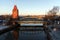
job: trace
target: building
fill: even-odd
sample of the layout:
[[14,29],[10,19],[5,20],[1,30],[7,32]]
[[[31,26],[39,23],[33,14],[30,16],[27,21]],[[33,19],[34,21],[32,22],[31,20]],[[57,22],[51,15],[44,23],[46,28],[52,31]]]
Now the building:
[[14,19],[17,19],[19,14],[18,10],[16,5],[14,5],[14,7],[12,11],[12,16],[10,16]]

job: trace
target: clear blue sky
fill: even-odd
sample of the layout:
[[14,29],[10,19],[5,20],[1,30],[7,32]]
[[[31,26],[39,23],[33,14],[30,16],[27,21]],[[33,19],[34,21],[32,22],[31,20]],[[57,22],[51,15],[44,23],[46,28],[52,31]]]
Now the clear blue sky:
[[19,14],[22,15],[38,15],[45,14],[51,9],[55,6],[60,6],[60,0],[0,0],[0,14],[11,14],[12,12],[13,6],[16,4],[19,10]]

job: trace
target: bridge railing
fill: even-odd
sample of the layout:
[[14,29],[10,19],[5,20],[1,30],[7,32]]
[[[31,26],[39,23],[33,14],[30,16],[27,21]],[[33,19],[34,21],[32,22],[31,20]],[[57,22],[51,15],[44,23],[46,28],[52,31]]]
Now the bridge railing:
[[[47,36],[47,40],[51,40],[53,37],[51,36],[52,33],[51,33],[52,31],[47,27],[47,23],[45,22],[45,24],[42,25],[35,25],[35,26],[32,26],[32,25],[22,25],[20,24],[20,27],[15,25],[13,26],[13,25],[8,26],[6,29],[0,30],[0,35],[3,35],[5,33],[10,31],[12,31],[19,27],[20,28],[20,31],[44,31]],[[23,28],[23,27],[25,27]],[[24,28],[26,28],[24,29]],[[41,28],[39,29],[39,28]],[[50,30],[50,31],[49,31]]]
[[[41,31],[43,30],[38,28],[41,28],[43,27],[43,25],[36,25],[38,26],[34,25],[36,26],[24,25],[20,25],[19,29],[20,27],[20,31]],[[15,29],[19,27],[17,26],[9,25],[11,26],[6,27],[8,28],[2,29],[0,31],[0,35],[10,31],[16,30]]]

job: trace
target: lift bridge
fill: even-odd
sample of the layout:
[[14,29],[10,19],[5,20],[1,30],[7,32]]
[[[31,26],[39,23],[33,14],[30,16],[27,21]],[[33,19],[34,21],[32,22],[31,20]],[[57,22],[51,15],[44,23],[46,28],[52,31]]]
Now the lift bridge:
[[[45,33],[45,37],[46,39],[43,40],[58,40],[57,38],[54,37],[58,35],[54,34],[53,32],[54,32],[53,29],[56,31],[58,27],[58,29],[60,29],[60,27],[59,27],[60,25],[58,24],[49,25],[47,24],[48,22],[44,21],[43,24],[20,24],[20,27],[19,28],[21,29],[19,31],[24,32],[24,31],[32,31],[32,32],[36,32],[36,31],[43,31]],[[3,28],[0,28],[0,35],[3,35],[16,29],[18,26],[16,27],[16,26],[9,25]],[[33,39],[29,39],[29,40],[33,40]],[[39,40],[38,38],[37,40]],[[37,38],[37,37],[36,37]],[[40,37],[39,38],[40,38]],[[35,39],[34,40],[35,40]]]

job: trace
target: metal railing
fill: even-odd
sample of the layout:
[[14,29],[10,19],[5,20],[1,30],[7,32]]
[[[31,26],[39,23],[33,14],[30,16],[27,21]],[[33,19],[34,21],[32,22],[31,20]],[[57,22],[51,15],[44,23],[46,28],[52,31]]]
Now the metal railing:
[[[15,25],[13,26],[13,25],[8,26],[6,29],[0,30],[0,35],[3,35],[5,33],[10,31],[12,31],[19,27],[20,28],[20,31],[44,31],[47,37],[47,40],[54,40],[52,35],[51,35],[52,33],[51,33],[52,32],[51,29],[49,29],[49,27],[47,27],[47,22],[45,22],[43,25],[35,25],[35,26],[25,25],[23,26],[23,25],[17,26]],[[42,29],[37,29],[37,28],[42,28]],[[23,28],[23,27],[25,27]],[[22,28],[22,29],[21,28]],[[24,29],[25,28],[25,29]],[[50,30],[50,31],[49,30]]]

